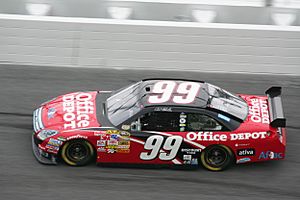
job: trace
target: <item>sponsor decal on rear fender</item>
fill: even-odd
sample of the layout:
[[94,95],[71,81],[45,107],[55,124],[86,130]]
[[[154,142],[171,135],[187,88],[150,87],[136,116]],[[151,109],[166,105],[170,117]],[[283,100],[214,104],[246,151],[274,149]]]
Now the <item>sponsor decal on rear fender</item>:
[[250,99],[249,108],[249,112],[251,121],[258,123],[269,124],[269,116],[268,105],[267,100],[263,99],[253,98]]
[[266,159],[264,160],[271,159],[282,159],[283,157],[283,153],[279,153],[271,151],[267,151],[265,152],[261,152],[259,156],[259,159]]
[[251,158],[245,157],[246,158],[241,158],[236,161],[237,164],[249,162],[251,161]]
[[238,149],[237,151],[237,155],[240,156],[254,156],[255,154],[255,149],[251,148],[246,148],[248,149]]

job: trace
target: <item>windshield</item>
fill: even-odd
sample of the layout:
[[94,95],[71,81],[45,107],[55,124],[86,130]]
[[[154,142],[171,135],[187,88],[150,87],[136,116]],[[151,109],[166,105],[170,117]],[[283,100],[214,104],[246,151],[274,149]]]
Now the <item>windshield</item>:
[[248,108],[247,104],[242,98],[227,91],[211,84],[206,83],[208,91],[208,92],[210,96],[209,104],[208,106],[215,109],[222,111],[240,119],[243,120],[247,117],[248,113]]
[[123,89],[119,90],[110,97],[108,98],[106,102],[107,112],[108,118],[113,125],[117,126],[129,118],[137,113],[141,110],[141,106],[139,102],[139,97],[138,92],[141,81]]

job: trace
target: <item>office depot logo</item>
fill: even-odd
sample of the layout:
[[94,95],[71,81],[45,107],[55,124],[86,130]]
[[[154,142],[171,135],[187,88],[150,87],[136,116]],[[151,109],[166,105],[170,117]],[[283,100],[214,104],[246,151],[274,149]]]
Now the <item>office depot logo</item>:
[[72,128],[78,128],[85,127],[89,126],[90,122],[90,114],[94,114],[94,104],[92,100],[91,102],[92,96],[92,95],[88,93],[80,93],[76,95],[72,94],[63,96],[63,109],[64,113],[63,118],[65,122],[64,127],[65,129]]
[[269,124],[269,117],[268,104],[266,100],[258,99],[254,98],[256,99],[251,99],[251,102],[249,106],[249,112],[251,121],[258,123]]
[[211,132],[188,132],[186,136],[187,139],[193,141],[228,141],[228,140],[232,141],[241,140],[258,139],[262,139],[266,138],[267,132],[265,132],[239,133],[222,134]]

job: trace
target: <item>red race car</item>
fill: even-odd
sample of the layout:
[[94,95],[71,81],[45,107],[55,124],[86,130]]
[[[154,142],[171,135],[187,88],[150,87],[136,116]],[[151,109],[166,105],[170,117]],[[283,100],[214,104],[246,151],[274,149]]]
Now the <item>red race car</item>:
[[100,91],[78,92],[66,94],[53,99],[41,105],[33,114],[33,122],[34,132],[32,138],[33,153],[39,162],[46,164],[57,164],[60,159],[69,165],[78,166],[85,165],[92,161],[99,163],[177,165],[189,166],[202,164],[205,168],[214,171],[219,171],[225,169],[233,163],[244,163],[284,159],[286,143],[285,119],[283,113],[281,98],[281,87],[271,87],[266,92],[266,96],[261,96],[241,94],[236,95],[209,83],[191,80],[173,79],[146,79],[116,91]]

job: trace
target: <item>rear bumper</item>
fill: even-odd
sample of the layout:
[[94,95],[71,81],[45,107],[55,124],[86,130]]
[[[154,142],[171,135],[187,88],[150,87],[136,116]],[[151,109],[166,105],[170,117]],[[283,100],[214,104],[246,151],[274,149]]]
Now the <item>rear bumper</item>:
[[39,148],[37,144],[35,144],[34,137],[34,133],[32,136],[32,145],[33,153],[35,157],[40,163],[50,165],[56,165],[57,163],[57,157],[54,155],[48,153]]
[[[286,129],[284,128],[278,128],[276,133],[271,137],[267,139],[258,140],[257,142],[250,144],[250,143],[245,147],[235,147],[233,148],[235,152],[238,152],[238,150],[245,150],[245,151],[247,155],[241,155],[235,154],[236,158],[236,163],[238,164],[242,163],[255,162],[261,162],[275,160],[281,160],[285,159],[286,153]],[[253,153],[250,152],[252,151]]]

